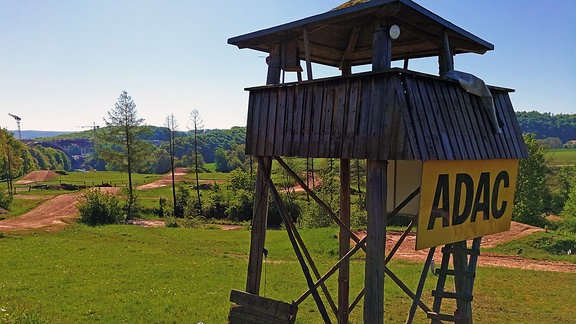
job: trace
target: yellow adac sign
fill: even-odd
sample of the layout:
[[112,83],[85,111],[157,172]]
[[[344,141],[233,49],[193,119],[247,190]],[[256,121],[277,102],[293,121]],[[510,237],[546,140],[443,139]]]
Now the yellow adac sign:
[[499,159],[501,160],[457,161],[424,161],[423,169],[416,249],[422,249],[460,241],[509,230],[512,217],[512,211],[518,164],[518,159]]

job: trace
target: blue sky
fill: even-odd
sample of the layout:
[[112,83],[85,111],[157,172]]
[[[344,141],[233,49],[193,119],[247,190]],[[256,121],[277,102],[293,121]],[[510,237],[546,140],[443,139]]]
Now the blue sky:
[[[197,108],[207,128],[226,128],[246,125],[247,95],[243,88],[264,84],[266,73],[263,53],[250,50],[241,50],[226,43],[228,38],[325,12],[345,1],[330,0],[247,0],[243,1],[143,0],[102,0],[94,1],[72,0],[0,0],[0,128],[16,129],[16,123],[7,113],[19,115],[22,119],[22,129],[81,131],[81,126],[104,125],[103,119],[113,106],[122,90],[127,90],[136,103],[139,117],[144,118],[147,124],[161,126],[169,114],[175,114],[181,129],[186,131],[190,112]],[[516,110],[533,110],[556,113],[576,113],[576,1],[495,0],[475,1],[447,0],[416,0],[418,4],[495,45],[495,50],[482,55],[468,54],[455,56],[455,69],[472,73],[482,78],[489,84],[517,89],[510,96]],[[411,62],[410,69],[437,74],[437,63],[434,59]],[[321,71],[327,75],[339,73],[334,70]]]

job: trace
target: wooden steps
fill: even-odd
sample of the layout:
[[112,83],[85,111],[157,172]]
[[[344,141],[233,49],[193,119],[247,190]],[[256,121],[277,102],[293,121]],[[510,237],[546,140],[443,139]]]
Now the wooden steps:
[[[427,312],[427,316],[433,324],[445,322],[451,322],[461,324],[468,324],[472,323],[472,318],[471,303],[473,299],[472,293],[477,261],[480,251],[481,238],[477,238],[473,240],[472,247],[468,248],[466,242],[462,242],[447,244],[442,250],[443,256],[440,268],[434,272],[438,275],[437,288],[431,292],[434,299],[432,311]],[[453,314],[441,313],[443,299],[452,299],[456,301],[457,307]],[[453,276],[455,284],[455,291],[445,291],[446,280],[448,276]],[[449,269],[450,261],[451,257],[454,265],[454,269]]]

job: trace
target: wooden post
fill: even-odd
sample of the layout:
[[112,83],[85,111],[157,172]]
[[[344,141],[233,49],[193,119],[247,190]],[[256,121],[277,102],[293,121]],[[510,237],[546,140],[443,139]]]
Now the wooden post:
[[439,52],[439,59],[438,57],[439,65],[439,72],[440,76],[444,76],[448,72],[454,69],[454,64],[452,52],[450,48],[448,33],[445,31],[443,31],[442,46]]
[[[385,263],[386,221],[387,175],[387,161],[367,160],[367,167],[367,238],[366,262],[365,266],[364,323],[384,323],[384,285]],[[391,39],[385,23],[381,21],[376,25],[373,40],[372,71],[380,71],[391,67]]]
[[266,179],[271,174],[265,174],[260,170],[271,170],[271,157],[263,157],[263,160],[266,165],[263,167],[259,167],[257,172],[256,187],[254,198],[253,216],[252,221],[250,250],[246,288],[246,292],[259,296],[262,269],[263,255],[266,233],[268,206],[269,190]]
[[[269,190],[267,183],[267,179],[271,174],[264,174],[262,170],[271,170],[272,161],[271,157],[263,157],[261,160],[264,165],[258,168],[257,174],[252,223],[250,251],[248,265],[248,270],[246,288],[246,292],[256,295],[259,295],[260,284],[261,280],[263,256],[266,234],[268,206]],[[272,48],[269,54],[266,84],[280,84],[281,63],[280,54],[280,45],[278,44]]]
[[[339,286],[338,297],[338,321],[340,324],[344,324],[348,323],[349,313],[348,315],[349,301],[349,272],[350,263],[348,258],[340,264],[338,279]],[[349,228],[350,226],[350,159],[340,159],[340,220]],[[340,226],[339,239],[339,257],[342,258],[350,251],[350,236],[347,230],[341,227]]]
[[387,177],[387,161],[377,161],[369,160],[367,163],[367,195],[366,199],[368,216],[367,225],[367,231],[365,277],[364,316],[364,323],[384,323],[384,284],[385,262],[386,213]]

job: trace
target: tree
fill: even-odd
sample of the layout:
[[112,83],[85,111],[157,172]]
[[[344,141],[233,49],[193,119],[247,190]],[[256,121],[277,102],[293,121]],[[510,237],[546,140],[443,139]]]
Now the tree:
[[134,215],[135,198],[133,190],[132,173],[139,167],[144,165],[149,149],[149,145],[143,139],[143,135],[149,130],[144,127],[140,127],[145,120],[137,117],[136,105],[125,90],[120,95],[116,103],[114,108],[108,111],[108,119],[104,119],[106,125],[106,129],[100,129],[97,135],[99,142],[96,149],[101,158],[111,165],[128,173],[128,187],[129,195],[127,205],[127,215],[130,216]]
[[8,187],[8,194],[13,194],[14,190],[12,183],[12,179],[22,174],[25,160],[25,156],[29,155],[29,153],[25,146],[19,141],[15,139],[13,134],[5,129],[0,129],[0,179],[6,179]]
[[545,149],[536,139],[534,134],[525,134],[523,135],[530,157],[520,160],[519,165],[516,187],[513,212],[513,219],[519,222],[536,226],[543,226],[546,222],[542,216],[544,204],[543,197],[548,195],[546,181],[548,170],[545,157]]
[[172,185],[173,205],[174,209],[174,215],[177,215],[176,195],[175,176],[174,171],[175,149],[176,140],[175,142],[175,136],[178,126],[175,116],[172,114],[166,118],[166,125],[168,129],[167,137],[169,144],[170,167],[171,171]]
[[190,117],[191,127],[191,131],[193,132],[194,152],[194,167],[196,180],[197,202],[197,208],[200,212],[202,209],[200,190],[199,181],[199,158],[198,151],[199,153],[198,133],[203,127],[203,122],[197,109],[194,109],[191,113]]

